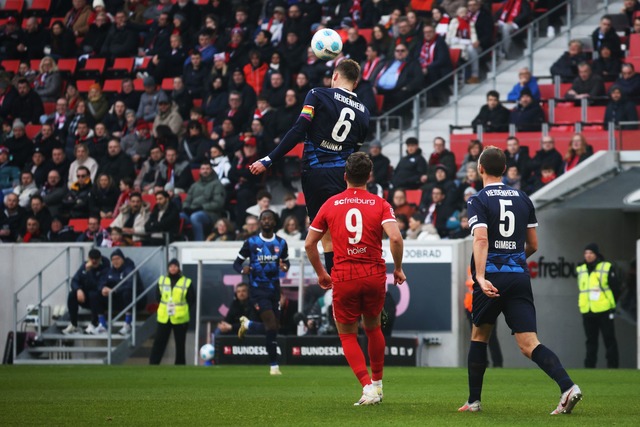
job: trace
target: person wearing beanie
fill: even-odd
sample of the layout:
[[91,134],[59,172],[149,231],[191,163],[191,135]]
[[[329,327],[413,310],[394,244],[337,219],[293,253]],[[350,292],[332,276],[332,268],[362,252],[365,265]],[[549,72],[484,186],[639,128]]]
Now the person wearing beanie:
[[[116,316],[127,306],[133,301],[134,277],[137,295],[139,296],[144,287],[141,278],[137,275],[132,275],[114,291],[113,289],[126,277],[135,269],[135,264],[130,258],[126,258],[122,250],[118,248],[113,251],[110,256],[111,265],[100,277],[96,302],[92,304],[92,309],[98,310],[98,320],[99,324],[95,327],[87,328],[87,333],[96,334],[103,334],[107,332],[109,327],[106,320],[108,315],[109,301],[109,297],[111,294],[112,302],[112,318]],[[125,318],[125,323],[118,332],[120,335],[130,335],[132,328],[132,318],[130,313],[126,313]],[[141,309],[144,303],[144,298],[138,302],[138,308]]]
[[576,269],[579,292],[578,299],[578,306],[583,318],[583,325],[586,337],[586,356],[584,362],[585,368],[595,368],[597,363],[599,334],[602,333],[606,351],[607,368],[618,368],[619,360],[614,324],[614,316],[616,305],[616,301],[619,291],[619,282],[613,264],[605,260],[596,243],[588,243],[584,249],[584,263],[579,265]]
[[189,308],[195,301],[195,297],[191,279],[183,276],[178,259],[169,260],[167,275],[160,276],[157,284],[156,297],[159,302],[157,313],[157,330],[149,361],[150,365],[159,365],[162,359],[172,330],[174,334],[175,346],[175,365],[186,365],[186,336],[190,319]]
[[67,305],[70,318],[70,322],[66,328],[61,331],[66,335],[81,333],[83,332],[78,326],[78,310],[79,306],[91,309],[92,313],[91,323],[87,326],[86,332],[89,333],[97,328],[99,307],[94,306],[98,301],[98,288],[100,280],[110,266],[109,259],[101,254],[100,250],[94,249],[90,249],[87,260],[77,271],[73,277],[71,283],[71,290],[68,295]]
[[531,90],[525,87],[520,91],[520,97],[516,106],[510,113],[509,123],[515,125],[517,130],[523,132],[529,132],[540,131],[545,118],[544,112],[540,106],[540,104],[534,100]]

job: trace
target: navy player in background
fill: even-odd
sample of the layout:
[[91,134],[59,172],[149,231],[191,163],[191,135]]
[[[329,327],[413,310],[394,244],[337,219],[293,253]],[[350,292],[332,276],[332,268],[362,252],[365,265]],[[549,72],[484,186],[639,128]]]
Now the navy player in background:
[[[240,319],[240,328],[238,332],[238,337],[243,338],[247,331],[262,332],[266,334],[266,347],[269,359],[271,375],[280,375],[277,357],[277,345],[276,338],[279,325],[280,271],[288,271],[290,264],[288,258],[288,248],[285,240],[275,235],[276,221],[277,215],[272,210],[266,210],[261,213],[259,218],[261,230],[259,234],[248,238],[244,243],[233,265],[234,269],[240,273],[250,275],[250,302],[255,308],[259,315],[262,322],[251,321],[243,315]],[[243,266],[244,260],[249,260],[248,265]]]
[[474,286],[472,309],[473,325],[468,360],[469,399],[458,411],[476,412],[481,410],[481,395],[484,372],[487,366],[487,345],[499,313],[503,313],[522,353],[533,361],[559,385],[561,393],[560,403],[550,414],[571,413],[574,407],[582,398],[582,391],[570,378],[556,354],[538,341],[536,325],[536,316],[526,258],[537,250],[537,221],[532,201],[522,192],[505,185],[500,181],[507,165],[504,151],[492,146],[483,150],[478,163],[478,170],[483,180],[484,188],[467,202],[469,222],[473,236],[473,254],[471,260],[471,267]]
[[[332,76],[331,88],[316,88],[309,91],[305,99],[302,110],[295,124],[278,145],[269,155],[252,164],[250,169],[253,174],[262,174],[272,163],[281,159],[300,142],[304,142],[302,185],[309,217],[312,222],[320,208],[327,199],[345,190],[344,172],[346,161],[350,154],[358,150],[365,140],[369,129],[369,111],[359,100],[354,92],[360,73],[360,67],[357,62],[346,58],[336,66]],[[326,270],[330,275],[333,264],[333,249],[329,232],[322,237]]]

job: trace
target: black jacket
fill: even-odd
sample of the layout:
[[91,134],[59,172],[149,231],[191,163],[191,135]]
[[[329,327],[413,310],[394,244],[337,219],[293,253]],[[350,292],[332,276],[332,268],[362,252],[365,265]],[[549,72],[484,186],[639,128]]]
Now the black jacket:
[[422,184],[420,181],[421,176],[427,174],[427,163],[425,159],[422,155],[421,149],[418,149],[415,154],[403,156],[396,167],[391,181],[394,187],[394,188],[413,189],[419,188]]
[[500,103],[495,109],[490,109],[486,104],[481,107],[480,111],[471,124],[475,129],[478,125],[482,125],[484,132],[508,132],[510,111]]
[[514,108],[510,113],[510,123],[515,124],[518,131],[530,132],[539,131],[541,130],[542,124],[545,120],[544,112],[538,103],[534,101],[528,107],[524,108],[519,105]]
[[506,150],[504,151],[506,159],[506,165],[507,169],[512,166],[516,166],[517,167],[524,183],[530,175],[531,167],[531,161],[529,153],[529,147],[525,146],[520,146],[519,152],[513,156]]
[[594,51],[599,51],[602,45],[604,44],[609,46],[613,57],[620,58],[622,57],[621,42],[620,38],[617,34],[614,28],[612,28],[606,33],[602,35],[600,33],[600,29],[596,28],[593,32],[591,36],[592,44]]
[[14,99],[10,110],[13,118],[20,118],[25,124],[39,124],[39,117],[44,114],[44,108],[43,103],[39,95],[32,89],[24,96],[17,95]]
[[133,179],[135,178],[135,172],[133,162],[130,156],[122,151],[116,156],[107,155],[103,157],[99,167],[98,174],[104,173],[109,174],[114,182],[119,183],[122,178],[129,177]]
[[110,267],[110,260],[106,257],[102,256],[101,261],[98,267],[87,270],[85,264],[84,264],[77,270],[72,279],[71,284],[71,290],[76,291],[81,289],[85,292],[98,291],[100,279]]
[[428,84],[434,83],[453,71],[453,66],[451,61],[449,49],[444,37],[438,35],[435,43],[433,62],[427,66],[428,73],[427,74],[427,80]]
[[387,157],[382,154],[376,156],[369,156],[373,164],[373,173],[374,181],[385,189],[389,188],[388,187],[389,181],[391,174],[391,170],[390,161]]
[[100,55],[113,58],[133,56],[137,55],[138,37],[137,33],[128,27],[118,28],[114,26],[110,29],[101,49]]
[[541,168],[546,165],[552,166],[557,176],[561,175],[563,171],[563,158],[561,154],[554,148],[554,149],[547,151],[541,149],[536,152],[536,154],[531,161],[531,167],[533,171],[534,175],[539,177],[541,174]]
[[554,76],[559,75],[563,83],[568,83],[573,81],[578,75],[577,65],[583,62],[588,62],[588,58],[586,54],[582,53],[575,56],[571,57],[568,52],[564,52],[562,56],[551,66],[550,73]]
[[[617,102],[610,101],[606,108],[604,118],[604,126],[607,130],[610,122],[614,122],[617,124],[621,122],[629,121],[638,122],[638,116],[635,103],[624,98],[622,98]],[[638,125],[623,125],[622,130],[633,130],[638,129]]]
[[148,233],[159,232],[167,232],[171,234],[173,239],[174,235],[178,232],[180,221],[180,212],[177,206],[169,200],[166,212],[162,216],[160,220],[158,220],[159,214],[159,205],[156,204],[152,210],[150,216],[145,225],[145,229]]

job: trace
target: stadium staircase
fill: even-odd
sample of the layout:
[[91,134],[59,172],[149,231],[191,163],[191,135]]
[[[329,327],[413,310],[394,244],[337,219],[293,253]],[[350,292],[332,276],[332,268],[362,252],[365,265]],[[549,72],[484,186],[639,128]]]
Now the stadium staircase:
[[[70,268],[70,249],[68,248],[56,256],[19,289],[14,296],[14,337],[25,331],[27,343],[22,351],[18,351],[18,340],[13,341],[13,363],[25,365],[83,365],[122,364],[138,350],[144,347],[146,343],[155,332],[157,325],[155,313],[151,314],[136,307],[138,302],[147,300],[148,295],[156,286],[146,286],[142,292],[134,296],[134,301],[119,313],[112,311],[111,316],[107,316],[107,324],[111,326],[108,333],[97,335],[79,333],[66,335],[61,332],[69,323],[68,319],[55,319],[50,323],[44,319],[49,317],[49,313],[41,313],[41,308],[47,307],[47,299],[64,285],[69,289],[73,273]],[[47,268],[57,262],[62,262],[62,255],[66,255],[67,269],[66,275],[47,295],[43,295],[43,281],[47,276]],[[26,315],[19,319],[17,315],[20,294],[32,291],[37,287],[38,302]],[[163,246],[157,248],[138,264],[132,273],[124,277],[114,290],[130,278],[134,277],[134,288],[139,277],[138,272],[160,252],[166,252],[167,248]],[[126,311],[133,312],[132,332],[127,337],[117,333],[124,324],[124,319]],[[90,323],[90,311],[80,308],[78,327],[83,331]],[[85,259],[83,251],[80,259]]]
[[[415,119],[409,124],[404,122],[404,129],[397,129],[398,110],[392,110],[375,119],[373,126],[377,137],[385,147],[384,154],[390,158],[392,164],[396,164],[404,154],[404,142],[408,136],[418,136],[425,158],[429,155],[432,149],[431,141],[437,136],[443,136],[449,141],[453,139],[452,149],[456,154],[456,160],[461,161],[473,133],[470,124],[486,101],[486,93],[490,90],[497,90],[504,101],[518,78],[518,70],[523,67],[529,67],[535,77],[545,76],[537,83],[542,84],[552,83],[549,68],[567,50],[568,40],[579,39],[584,42],[587,48],[591,45],[590,35],[597,26],[602,15],[606,13],[618,13],[623,7],[623,1],[611,2],[605,1],[600,3],[598,8],[591,10],[586,14],[576,15],[575,7],[568,26],[566,15],[563,19],[564,24],[554,37],[547,37],[547,17],[545,13],[538,17],[528,26],[534,31],[526,32],[525,43],[531,45],[531,49],[525,48],[516,59],[499,59],[490,51],[486,55],[489,70],[481,84],[465,84],[464,72],[470,64],[461,65],[454,73],[455,80],[448,103],[441,107],[425,107],[428,100],[428,94],[422,93],[407,101],[408,106],[414,112],[419,112],[417,127]],[[450,137],[451,126],[466,126],[465,136],[459,139],[459,145],[455,147],[456,137]],[[535,144],[540,142],[538,132]],[[507,104],[507,108],[511,108],[514,104]],[[505,139],[502,134],[502,146]],[[533,140],[524,144],[534,143]],[[534,145],[533,151],[538,148]]]

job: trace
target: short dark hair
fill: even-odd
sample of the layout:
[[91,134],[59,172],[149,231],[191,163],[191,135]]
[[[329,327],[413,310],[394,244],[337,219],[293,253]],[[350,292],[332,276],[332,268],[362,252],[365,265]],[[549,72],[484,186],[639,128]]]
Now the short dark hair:
[[129,187],[133,187],[133,183],[134,183],[133,179],[130,177],[122,177],[120,180],[120,181]]
[[347,179],[349,183],[359,186],[366,184],[371,173],[372,167],[372,162],[367,154],[362,152],[354,152],[347,158],[345,171]]
[[500,99],[500,95],[498,91],[494,90],[489,90],[491,91],[488,91],[486,96],[487,98],[492,97],[496,97],[494,98]]
[[243,287],[249,288],[249,284],[244,282],[240,282],[242,283],[237,284],[235,289],[237,290],[238,288]]
[[161,195],[169,200],[170,196],[168,192],[164,190],[160,190],[155,192],[155,196],[160,195]]
[[139,192],[132,192],[129,197],[129,199],[136,197],[136,198],[140,198],[142,201],[142,194]]
[[35,194],[31,196],[30,199],[32,202],[35,199],[39,200],[44,203],[43,198],[40,194]]
[[77,169],[77,171],[81,171],[80,170],[86,171],[89,176],[90,176],[90,170],[85,166],[79,166]]
[[338,64],[335,68],[336,73],[337,72],[346,79],[351,82],[357,82],[360,75],[361,69],[359,64],[355,61],[351,59],[345,59]]
[[256,195],[256,200],[259,200],[266,197],[267,198],[270,200],[272,200],[272,195],[269,191],[265,190],[260,190]]
[[506,156],[502,150],[494,146],[487,146],[483,151],[480,156],[479,161],[480,164],[488,175],[495,177],[501,177],[506,169]]

